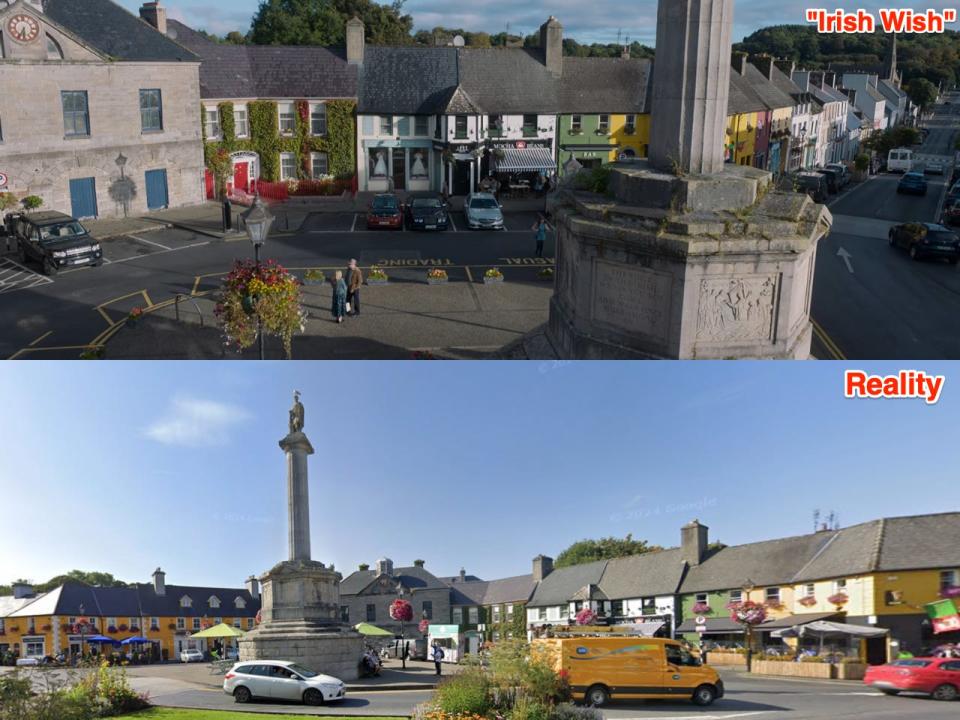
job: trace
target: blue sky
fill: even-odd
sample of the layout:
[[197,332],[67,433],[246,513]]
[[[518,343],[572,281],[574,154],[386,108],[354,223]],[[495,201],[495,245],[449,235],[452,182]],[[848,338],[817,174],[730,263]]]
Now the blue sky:
[[[285,465],[277,442],[284,436],[293,389],[303,391],[307,432],[317,452],[310,460],[313,556],[346,572],[386,554],[401,565],[421,557],[437,575],[467,571],[488,579],[528,572],[534,555],[555,553],[579,538],[630,534],[664,546],[678,543],[680,526],[696,517],[710,526],[711,537],[731,544],[809,532],[814,508],[837,511],[844,526],[882,516],[957,510],[960,498],[953,455],[960,415],[956,366],[922,366],[949,375],[941,401],[932,407],[919,400],[871,401],[842,399],[842,367],[829,363],[470,364],[466,363],[9,363],[0,374],[4,448],[0,470],[0,582],[22,577],[40,581],[73,568],[108,571],[128,581],[145,581],[158,564],[166,570],[168,583],[237,585],[250,574],[263,572],[286,555]],[[895,372],[893,364],[865,368]]]
[[[494,33],[503,31],[509,21],[512,32],[530,34],[551,14],[561,20],[567,34],[583,42],[616,42],[618,29],[626,36],[653,46],[655,36],[656,0],[606,0],[590,5],[588,12],[582,0],[532,0],[518,5],[514,0],[479,0],[466,6],[452,6],[444,0],[406,0],[405,11],[413,15],[417,29],[439,26],[456,27]],[[804,11],[808,7],[878,10],[879,8],[900,7],[920,10],[956,7],[955,0],[862,0],[858,3],[840,0],[820,0],[812,4],[804,0],[735,0],[735,39],[739,40],[760,27],[778,24],[796,24],[804,22]],[[256,0],[164,0],[170,15],[197,27],[222,34],[232,30],[247,31],[251,17],[260,3]],[[120,0],[121,4],[134,11],[142,4],[140,0]]]

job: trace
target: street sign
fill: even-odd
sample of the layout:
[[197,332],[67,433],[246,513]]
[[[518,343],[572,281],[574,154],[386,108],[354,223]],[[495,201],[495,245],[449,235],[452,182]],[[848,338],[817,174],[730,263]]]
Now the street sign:
[[704,625],[697,625],[696,627],[696,631],[701,634],[705,633],[706,631],[706,626]]
[[695,621],[698,626],[705,626],[706,622],[706,618],[702,616],[698,616]]
[[0,173],[0,188],[6,187],[6,186],[8,182],[8,177],[5,173]]

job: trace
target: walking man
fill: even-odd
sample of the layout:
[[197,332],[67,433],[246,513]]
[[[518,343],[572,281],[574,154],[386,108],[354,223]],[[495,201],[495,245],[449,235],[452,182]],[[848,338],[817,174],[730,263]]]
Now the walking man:
[[536,234],[536,257],[543,257],[543,253],[547,230],[553,230],[552,225],[551,227],[542,213],[538,213],[538,218],[532,229]]
[[434,641],[432,653],[432,658],[435,664],[436,672],[437,677],[441,675],[441,662],[445,655],[443,650],[438,641]]
[[357,264],[357,259],[351,259],[348,266],[347,273],[347,303],[349,307],[348,315],[359,316],[360,312],[360,291],[363,281],[362,273]]

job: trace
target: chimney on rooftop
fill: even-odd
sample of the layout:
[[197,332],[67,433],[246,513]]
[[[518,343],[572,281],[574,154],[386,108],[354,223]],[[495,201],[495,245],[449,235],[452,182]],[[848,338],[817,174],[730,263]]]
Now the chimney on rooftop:
[[698,520],[694,520],[681,528],[681,543],[682,557],[689,565],[694,566],[698,565],[704,560],[708,543],[708,527],[704,525],[700,524]]
[[563,27],[554,16],[550,16],[546,22],[540,28],[540,48],[544,55],[544,64],[554,77],[562,76],[563,36]]
[[782,71],[789,79],[796,69],[796,62],[789,60],[776,60],[775,63],[776,67]]
[[252,598],[256,600],[260,597],[259,583],[257,578],[253,575],[250,575],[246,581],[245,586]]
[[764,74],[768,80],[772,81],[775,65],[773,57],[769,55],[760,55],[754,57],[752,60],[753,64]]
[[734,52],[731,57],[731,64],[734,70],[742,76],[746,74],[748,59],[748,54],[741,52]]
[[424,568],[425,564],[425,561],[421,559],[418,559],[414,560],[414,566],[420,568]]
[[357,17],[355,16],[346,23],[347,60],[349,64],[362,65],[364,60],[365,48],[365,28],[364,23]]
[[13,583],[12,587],[14,599],[20,599],[32,597],[35,593],[32,585],[27,583]]
[[156,595],[160,596],[164,596],[166,591],[165,584],[165,573],[158,567],[152,574],[154,590]]
[[539,582],[545,579],[553,570],[553,559],[547,556],[539,555],[533,559],[533,578],[534,582]]
[[166,9],[161,6],[159,0],[149,2],[145,2],[140,9],[140,17],[152,26],[162,34],[167,35],[167,22]]
[[459,575],[459,578],[461,582],[465,582],[466,580],[466,575],[465,568],[461,568]]

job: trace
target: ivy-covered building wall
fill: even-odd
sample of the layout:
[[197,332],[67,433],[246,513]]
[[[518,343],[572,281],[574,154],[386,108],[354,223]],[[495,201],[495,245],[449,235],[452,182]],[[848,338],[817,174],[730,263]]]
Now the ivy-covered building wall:
[[208,138],[205,114],[210,107],[208,103],[201,108],[206,166],[221,183],[229,178],[231,170],[230,155],[240,151],[255,152],[259,157],[260,179],[274,183],[281,179],[280,165],[282,152],[296,155],[297,179],[312,178],[311,153],[326,153],[328,174],[337,178],[352,178],[356,171],[355,141],[356,133],[356,102],[352,100],[332,100],[321,103],[326,107],[326,133],[322,135],[311,135],[310,107],[323,101],[295,100],[295,128],[292,134],[280,134],[278,103],[270,99],[246,102],[248,131],[245,137],[237,137],[233,102],[228,101],[217,103],[220,133],[218,138]]

